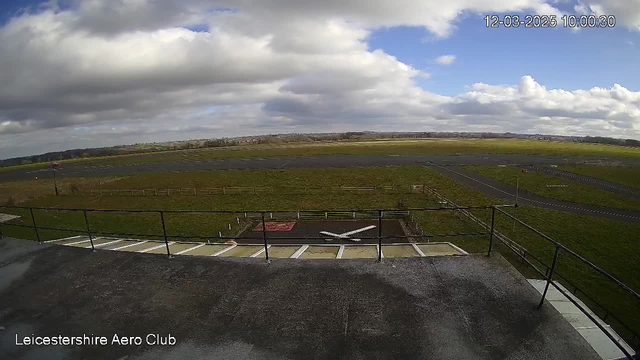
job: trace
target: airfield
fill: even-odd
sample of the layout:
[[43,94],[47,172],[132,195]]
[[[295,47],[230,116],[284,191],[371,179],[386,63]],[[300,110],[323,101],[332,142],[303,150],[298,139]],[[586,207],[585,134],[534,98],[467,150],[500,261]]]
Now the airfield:
[[[185,342],[173,349],[112,349],[129,358],[185,357],[270,358],[492,358],[611,359],[626,356],[606,335],[607,331],[630,354],[640,328],[637,264],[623,259],[636,252],[640,227],[640,188],[635,181],[640,155],[611,156],[612,147],[597,147],[605,156],[587,152],[582,155],[471,153],[449,154],[332,154],[276,156],[272,154],[224,157],[217,152],[189,151],[64,163],[56,172],[61,196],[51,196],[51,169],[28,166],[0,170],[0,190],[18,198],[18,207],[0,207],[8,217],[0,225],[3,252],[10,254],[0,267],[8,276],[0,297],[3,303],[19,304],[0,317],[9,329],[33,329],[39,323],[46,332],[80,326],[79,320],[62,320],[55,309],[110,321],[100,328],[107,332],[125,328],[123,316],[138,313],[138,319],[160,330],[174,329]],[[110,353],[93,348],[61,353],[62,358],[109,358]],[[41,296],[52,299],[52,305],[38,314],[42,321],[30,322]],[[555,274],[546,303],[536,310],[549,273]],[[35,355],[24,350],[4,354],[26,359]],[[563,249],[555,268],[554,247]],[[628,288],[619,288],[610,278],[619,279]],[[89,297],[96,296],[104,305],[94,304]],[[53,294],[60,288],[69,288],[66,294]],[[114,314],[109,303],[125,312]],[[161,316],[172,326],[161,325]],[[200,320],[187,325],[186,318]]]

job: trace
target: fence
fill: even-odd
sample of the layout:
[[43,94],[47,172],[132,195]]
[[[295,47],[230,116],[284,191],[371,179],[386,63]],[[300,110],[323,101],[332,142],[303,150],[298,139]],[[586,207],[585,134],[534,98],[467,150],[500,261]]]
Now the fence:
[[[269,261],[269,240],[292,239],[296,238],[267,237],[266,219],[274,214],[285,214],[290,217],[293,213],[317,216],[328,218],[329,214],[339,214],[343,217],[347,214],[374,214],[378,222],[378,235],[371,237],[359,237],[363,240],[377,239],[378,261],[382,261],[382,246],[385,239],[489,235],[487,255],[490,256],[493,250],[493,242],[496,238],[534,269],[540,276],[546,279],[546,285],[538,306],[539,308],[543,305],[549,286],[553,286],[578,308],[582,312],[623,352],[628,359],[634,359],[633,355],[586,309],[575,300],[553,281],[554,275],[558,276],[556,269],[560,253],[566,253],[596,271],[621,289],[633,296],[636,301],[640,301],[640,295],[624,283],[580,255],[548,236],[503,210],[514,205],[466,206],[459,206],[431,189],[427,189],[449,206],[437,208],[385,209],[374,209],[364,210],[360,209],[333,211],[325,210],[292,212],[288,210],[230,211],[202,210],[113,210],[46,208],[11,206],[0,206],[0,208],[28,210],[32,224],[28,225],[5,223],[0,225],[0,237],[2,237],[2,226],[13,226],[33,229],[37,240],[41,242],[39,230],[52,230],[86,234],[89,238],[92,250],[96,250],[92,239],[96,235],[151,237],[164,239],[168,257],[172,256],[169,245],[169,238],[186,238],[236,240],[253,238],[231,237],[207,237],[187,235],[168,235],[165,223],[165,214],[170,213],[192,214],[197,213],[230,214],[251,214],[262,222],[262,237],[266,261]],[[428,212],[430,211],[448,211],[461,212],[485,229],[488,227],[489,232],[440,234],[426,234],[402,236],[382,236],[383,218],[397,214],[405,216],[415,212]],[[162,234],[109,233],[92,231],[87,215],[88,212],[152,213],[158,214],[158,219],[162,226]],[[505,216],[537,234],[554,246],[555,250],[552,265],[547,265],[533,256],[525,249],[495,230],[496,214]],[[54,228],[37,226],[34,210],[78,211],[83,213],[86,230]],[[489,225],[469,212],[472,210],[491,210],[491,221]],[[632,344],[638,337],[634,330],[618,318],[613,317],[633,334],[630,340]],[[532,263],[530,258],[547,268],[544,272]]]
[[315,194],[333,192],[367,193],[376,192],[407,193],[424,193],[424,185],[383,185],[381,186],[344,186],[322,187],[294,187],[290,186],[274,187],[254,187],[246,186],[203,188],[160,188],[138,189],[99,189],[81,190],[75,195],[92,196],[181,196],[201,196],[241,194],[273,194],[277,193],[284,194]]

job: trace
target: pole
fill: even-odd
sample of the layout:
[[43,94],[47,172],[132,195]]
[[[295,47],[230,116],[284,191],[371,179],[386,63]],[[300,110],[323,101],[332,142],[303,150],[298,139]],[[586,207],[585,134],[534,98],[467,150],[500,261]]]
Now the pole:
[[261,214],[262,223],[263,241],[264,241],[265,255],[266,261],[269,262],[268,247],[267,237],[266,233],[265,214],[263,211]]
[[34,215],[33,210],[33,208],[29,208],[31,217],[32,219],[33,226],[36,234],[37,239],[40,245],[42,243],[39,234],[38,229],[36,224]]
[[52,168],[54,184],[55,194],[57,196],[59,196],[58,188],[57,187],[56,175],[56,170],[53,164],[52,163]]
[[92,249],[92,251],[95,251],[95,248],[92,236],[89,225],[87,214],[86,210],[83,210],[85,222],[87,233],[89,236]]
[[380,263],[382,256],[382,211],[378,209],[378,260]]
[[165,222],[164,217],[164,212],[160,210],[160,214],[162,223],[163,234],[165,242],[168,258],[171,258],[171,255],[168,242],[168,238],[166,230]]
[[493,241],[495,224],[495,207],[492,207],[491,226],[489,242],[489,247],[487,256],[490,256],[491,254]]
[[561,248],[559,248],[561,247],[556,245],[556,250],[555,252],[553,261],[549,272],[547,276],[547,281],[542,297],[538,306],[538,309],[542,307],[545,298],[550,284],[552,280],[552,278],[558,258],[559,252]]
[[[517,213],[519,196],[519,176],[517,176],[517,181],[516,194],[515,201],[514,214],[514,218],[518,218],[517,217]],[[514,220],[512,232],[515,232],[516,221]]]

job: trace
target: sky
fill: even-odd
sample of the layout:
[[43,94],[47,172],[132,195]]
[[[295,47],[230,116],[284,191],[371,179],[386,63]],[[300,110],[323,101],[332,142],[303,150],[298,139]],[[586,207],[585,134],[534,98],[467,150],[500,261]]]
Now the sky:
[[[282,133],[364,131],[480,131],[603,136],[640,139],[640,0],[393,0],[263,0],[259,1],[239,0],[109,0],[19,1],[0,1],[0,159],[77,148],[162,141]],[[558,23],[555,28],[487,28],[485,15],[499,16],[554,15]],[[614,27],[573,29],[564,26],[561,16],[616,16]]]

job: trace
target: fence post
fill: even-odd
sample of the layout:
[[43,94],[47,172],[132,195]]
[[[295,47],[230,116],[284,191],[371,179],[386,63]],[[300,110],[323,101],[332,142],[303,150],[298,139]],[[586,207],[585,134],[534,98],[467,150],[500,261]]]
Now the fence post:
[[378,209],[378,260],[380,263],[382,256],[382,211]]
[[87,233],[89,236],[92,249],[92,251],[95,251],[95,248],[92,236],[89,225],[87,214],[86,210],[83,210],[83,211]]
[[265,213],[263,211],[261,214],[262,223],[263,241],[264,241],[265,255],[266,261],[269,262],[268,247],[267,237],[266,232]]
[[556,249],[551,267],[547,277],[547,282],[539,304],[538,307],[539,310],[542,306],[548,290],[550,284],[552,280],[553,273],[557,262],[560,249],[561,249],[560,246],[556,245]]
[[164,212],[160,210],[160,214],[162,223],[163,234],[165,242],[168,258],[171,258],[171,255],[168,242],[168,238],[166,230],[165,222],[164,217]]
[[493,240],[494,235],[495,217],[495,207],[492,207],[491,225],[489,241],[489,247],[487,256],[489,256],[491,255]]
[[42,243],[40,237],[37,226],[35,220],[34,214],[33,212],[33,208],[28,208],[30,209],[30,213],[32,220],[33,225],[36,235],[37,239],[40,245]]

